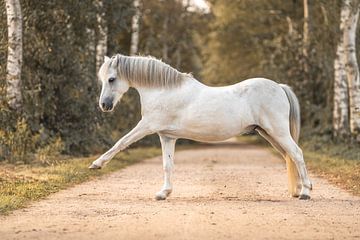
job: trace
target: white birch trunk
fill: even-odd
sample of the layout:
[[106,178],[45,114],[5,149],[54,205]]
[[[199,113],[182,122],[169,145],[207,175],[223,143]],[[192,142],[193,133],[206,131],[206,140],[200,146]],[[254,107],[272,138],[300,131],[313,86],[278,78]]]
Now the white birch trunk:
[[346,72],[345,68],[344,41],[344,36],[346,25],[346,17],[348,14],[348,8],[345,8],[345,5],[343,4],[341,9],[340,20],[340,32],[341,36],[339,40],[336,53],[336,57],[334,63],[334,100],[333,119],[334,137],[343,137],[349,134],[349,112],[348,114],[349,107],[348,86]]
[[140,8],[140,0],[134,0],[135,13],[132,18],[132,29],[131,40],[130,51],[130,55],[134,55],[138,53],[139,38],[139,34],[140,26],[139,28],[140,18],[140,13],[141,15]]
[[8,46],[7,69],[7,77],[6,75],[7,86],[6,93],[9,106],[13,109],[20,109],[22,106],[21,81],[22,54],[22,19],[21,8],[19,0],[5,0],[7,17],[8,39]]
[[346,69],[348,87],[349,99],[349,119],[350,131],[353,136],[357,136],[360,135],[360,110],[359,112],[360,104],[360,85],[359,70],[356,55],[356,32],[359,14],[359,5],[358,0],[344,0],[344,6],[346,14],[346,25],[344,31],[344,61]]
[[308,55],[308,51],[310,43],[309,42],[309,11],[308,0],[303,0],[304,15],[303,32],[303,54],[307,59]]
[[[309,15],[309,9],[308,0],[303,0],[303,11],[304,9],[303,18],[304,22],[303,23],[303,44],[302,48],[303,56],[303,84],[302,82],[303,87],[307,88],[311,87],[310,82],[310,73],[309,58],[310,38],[309,34],[310,34],[309,26],[310,22]],[[308,97],[311,98],[311,96]]]
[[341,39],[337,47],[336,57],[334,63],[334,100],[333,119],[334,137],[343,137],[349,134],[349,121],[348,106],[349,108],[348,101],[348,88],[346,76],[345,65],[343,59],[343,53],[344,51],[343,46],[343,42]]
[[97,14],[98,34],[97,42],[96,47],[96,72],[97,74],[101,66],[104,61],[104,58],[107,52],[107,37],[108,33],[107,24],[105,18],[105,10],[103,0],[98,0],[96,1],[97,7]]

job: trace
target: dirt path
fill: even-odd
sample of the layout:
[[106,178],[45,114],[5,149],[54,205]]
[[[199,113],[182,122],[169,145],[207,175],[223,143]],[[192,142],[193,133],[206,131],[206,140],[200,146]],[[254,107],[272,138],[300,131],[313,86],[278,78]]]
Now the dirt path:
[[360,239],[360,198],[355,197],[329,184],[323,180],[313,177],[314,190],[310,201],[301,201],[287,197],[286,172],[283,162],[264,148],[247,145],[226,145],[193,150],[177,151],[176,156],[176,168],[174,178],[174,191],[171,197],[164,201],[154,201],[154,194],[162,185],[161,157],[150,159],[95,181],[89,182],[58,193],[25,209],[16,211],[9,216],[0,218],[0,239],[135,239],[294,239]]

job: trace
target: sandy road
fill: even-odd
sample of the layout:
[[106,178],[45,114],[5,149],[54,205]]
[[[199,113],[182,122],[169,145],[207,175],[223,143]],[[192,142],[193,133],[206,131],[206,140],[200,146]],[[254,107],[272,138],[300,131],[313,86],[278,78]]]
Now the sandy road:
[[311,239],[360,239],[360,198],[354,197],[321,179],[312,177],[314,188],[311,201],[301,201],[287,197],[286,173],[283,161],[263,148],[248,145],[218,146],[176,152],[176,165],[173,194],[165,201],[154,201],[154,194],[162,185],[161,157],[150,159],[99,179],[57,193],[42,201],[32,204],[29,208],[16,211],[11,215],[0,218],[0,239],[158,239]]

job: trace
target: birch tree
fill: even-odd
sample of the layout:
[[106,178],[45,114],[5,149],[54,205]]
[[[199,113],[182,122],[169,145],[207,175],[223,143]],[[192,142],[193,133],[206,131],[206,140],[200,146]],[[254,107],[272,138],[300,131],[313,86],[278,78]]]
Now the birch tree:
[[340,30],[341,36],[337,48],[336,58],[334,62],[334,75],[335,79],[334,84],[334,105],[333,118],[334,136],[345,136],[351,134],[355,136],[360,134],[360,116],[358,110],[360,103],[360,86],[359,71],[356,56],[356,30],[359,13],[359,4],[358,0],[344,0],[342,4],[340,18]]
[[139,35],[140,25],[139,27],[140,21],[140,13],[141,15],[140,8],[140,0],[134,0],[134,3],[135,13],[132,18],[132,29],[131,40],[130,51],[130,55],[134,55],[137,54],[138,50],[139,40]]
[[353,136],[360,135],[360,114],[359,110],[360,106],[360,85],[359,70],[356,55],[356,33],[357,25],[359,14],[359,0],[345,0],[343,8],[346,14],[345,18],[346,24],[344,31],[344,60],[346,69],[347,81],[349,97],[349,118],[350,131]]
[[107,51],[107,40],[108,30],[106,21],[105,16],[105,9],[103,0],[96,0],[97,14],[96,16],[97,18],[98,32],[98,37],[96,47],[96,72],[98,73],[99,70],[101,66],[104,61],[104,56],[106,55]]
[[[309,40],[309,9],[308,0],[303,0],[304,15],[303,32],[303,55],[307,58],[309,54],[308,55],[310,43]],[[308,67],[307,64],[306,65],[305,63],[306,67]]]
[[309,5],[308,0],[303,0],[303,37],[302,41],[303,65],[303,87],[308,88],[312,87],[311,86],[310,77],[310,61],[309,57],[310,39],[310,26],[309,9]]
[[336,53],[336,57],[334,61],[334,97],[333,120],[334,136],[339,138],[339,136],[343,137],[349,134],[349,120],[348,107],[349,109],[348,100],[349,102],[348,93],[348,88],[346,72],[345,68],[344,49],[344,34],[346,26],[346,18],[348,9],[342,6],[340,17],[340,38],[337,47]]
[[20,109],[22,105],[21,82],[22,53],[22,21],[21,6],[19,0],[5,0],[7,17],[8,41],[7,71],[6,79],[7,83],[7,87],[6,92],[9,106],[13,109]]

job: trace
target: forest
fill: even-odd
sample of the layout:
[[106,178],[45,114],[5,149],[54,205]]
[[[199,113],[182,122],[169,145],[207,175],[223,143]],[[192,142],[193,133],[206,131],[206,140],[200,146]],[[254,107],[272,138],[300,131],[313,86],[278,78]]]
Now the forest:
[[[360,136],[360,88],[359,71],[357,62],[359,39],[358,17],[359,13],[359,0],[294,0],[290,1],[276,0],[207,0],[208,9],[200,9],[191,0],[101,0],[65,1],[6,0],[0,3],[0,161],[10,163],[40,161],[47,164],[61,155],[84,156],[99,153],[110,146],[133,127],[140,117],[139,95],[133,90],[128,93],[113,113],[101,113],[98,103],[101,85],[96,74],[105,56],[111,56],[119,53],[125,55],[150,55],[160,59],[182,72],[192,73],[200,82],[213,86],[234,84],[251,77],[265,77],[291,86],[298,97],[301,105],[302,126],[301,141],[315,143],[317,148],[322,148],[323,144],[339,144],[353,150],[359,148]],[[149,136],[135,146],[151,146],[160,144],[157,136]]]

